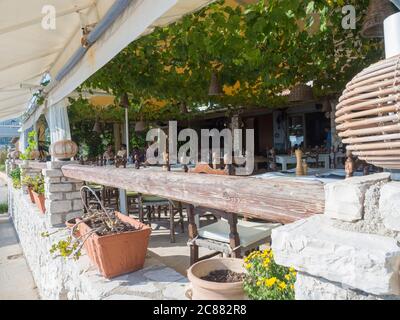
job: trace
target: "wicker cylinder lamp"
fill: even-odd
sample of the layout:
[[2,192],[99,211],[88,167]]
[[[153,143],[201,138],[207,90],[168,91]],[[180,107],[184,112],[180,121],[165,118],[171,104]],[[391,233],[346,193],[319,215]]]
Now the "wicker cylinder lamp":
[[343,92],[336,109],[336,122],[339,135],[347,145],[347,150],[360,159],[378,167],[389,169],[400,169],[400,54],[372,65],[356,75]]

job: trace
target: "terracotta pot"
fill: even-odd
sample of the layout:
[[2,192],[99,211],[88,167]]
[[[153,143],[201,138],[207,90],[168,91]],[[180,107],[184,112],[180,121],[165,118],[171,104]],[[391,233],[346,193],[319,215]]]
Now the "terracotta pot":
[[46,209],[45,208],[45,196],[41,194],[40,195],[35,192],[32,190],[33,195],[34,199],[35,202],[41,213],[45,214]]
[[[68,229],[72,229],[76,224],[77,222],[76,218],[74,218],[67,220],[65,223],[65,224]],[[75,229],[74,234],[75,237],[80,237],[79,226]]]
[[243,281],[231,283],[226,283],[214,282],[201,279],[201,277],[207,276],[211,272],[217,270],[230,270],[239,273],[245,273],[244,263],[242,259],[226,258],[221,258],[217,259],[209,259],[198,262],[191,266],[188,272],[188,277],[191,282],[192,288],[192,300],[244,300],[246,297],[243,287]]
[[[84,246],[87,253],[91,261],[96,265],[103,276],[107,278],[112,278],[124,274],[136,271],[143,268],[147,251],[149,238],[151,231],[150,227],[136,220],[117,212],[116,215],[123,221],[137,228],[142,228],[139,230],[103,236],[98,236],[97,234],[93,234],[85,241]],[[85,235],[92,230],[85,222],[79,225],[79,232],[85,240]],[[81,221],[77,217],[76,221]]]
[[30,199],[32,203],[35,203],[35,199],[33,193],[32,187],[29,187],[27,188]]

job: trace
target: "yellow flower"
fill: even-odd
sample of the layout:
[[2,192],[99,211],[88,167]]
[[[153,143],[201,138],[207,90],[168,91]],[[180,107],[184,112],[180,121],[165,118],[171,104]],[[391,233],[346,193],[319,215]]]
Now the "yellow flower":
[[291,289],[294,289],[294,285],[292,283],[290,286]]
[[257,286],[261,286],[262,282],[263,281],[258,280],[256,283]]
[[295,272],[296,270],[292,267],[290,267],[289,270],[291,272]]
[[250,263],[246,264],[245,267],[246,269],[250,269],[252,266],[252,264]]
[[276,283],[277,279],[276,277],[272,277],[272,278],[266,280],[265,283],[267,287],[271,287]]
[[281,281],[279,284],[279,286],[282,290],[286,289],[287,286],[285,282]]
[[288,275],[285,275],[285,279],[288,280],[292,279],[291,278],[290,274],[286,274]]

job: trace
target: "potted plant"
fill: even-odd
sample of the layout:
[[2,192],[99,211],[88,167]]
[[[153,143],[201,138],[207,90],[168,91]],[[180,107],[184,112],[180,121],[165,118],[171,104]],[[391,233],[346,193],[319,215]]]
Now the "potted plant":
[[44,185],[44,179],[42,175],[37,175],[34,179],[33,177],[32,186],[32,190],[34,201],[39,209],[41,213],[45,214],[46,209],[45,208],[45,199],[44,192],[45,194]]
[[18,167],[11,171],[9,175],[12,181],[12,184],[15,189],[20,189],[21,187],[21,169]]
[[[97,210],[97,206],[88,208],[84,202],[87,212],[80,218],[75,218],[75,225],[72,220],[66,224],[69,231],[68,236],[54,244],[49,252],[53,253],[57,253],[62,256],[77,259],[80,257],[82,248],[85,249],[92,263],[97,266],[102,275],[107,278],[112,278],[127,273],[139,270],[143,268],[147,251],[148,243],[151,231],[150,227],[134,219],[124,215],[118,212],[105,209],[95,194],[89,187],[85,186],[81,190],[81,195],[84,189],[90,190],[98,200],[101,210]],[[49,233],[43,233],[42,236],[49,236]]]
[[35,199],[33,193],[33,187],[34,181],[32,177],[28,175],[24,175],[22,179],[22,185],[26,187],[31,201],[33,203],[35,203]]
[[27,140],[28,145],[25,150],[23,154],[20,155],[20,159],[23,160],[23,164],[27,165],[29,161],[30,160],[34,160],[39,158],[40,157],[40,153],[37,149],[36,135],[36,131],[32,130],[34,131],[29,132],[28,135],[28,142]]
[[263,251],[255,251],[245,258],[245,267],[247,270],[247,275],[244,282],[244,289],[250,299],[257,300],[292,300],[295,298],[294,285],[296,278],[296,272],[294,268],[288,268],[275,263],[272,250],[268,249]]
[[188,277],[191,283],[191,298],[194,300],[242,300],[246,299],[243,284],[246,274],[243,261],[242,259],[228,258],[221,258],[217,259],[208,259],[200,261],[192,265],[188,271]]

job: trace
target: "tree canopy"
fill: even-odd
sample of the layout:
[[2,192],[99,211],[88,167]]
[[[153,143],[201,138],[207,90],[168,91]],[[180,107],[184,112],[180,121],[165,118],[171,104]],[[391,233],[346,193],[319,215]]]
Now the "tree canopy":
[[[215,108],[222,107],[232,110],[241,107],[270,107],[285,102],[280,93],[300,83],[313,82],[314,93],[318,96],[337,94],[341,92],[353,76],[367,66],[383,57],[382,41],[360,38],[360,30],[369,0],[350,0],[345,3],[354,5],[357,15],[356,30],[344,29],[341,22],[344,17],[342,12],[343,0],[319,0],[309,1],[287,0],[261,0],[254,4],[234,8],[218,1],[196,13],[184,17],[172,25],[160,28],[132,43],[81,86],[86,89],[102,89],[119,97],[128,92],[133,107],[131,111],[132,120],[142,117],[148,120],[184,117],[182,106],[190,110],[191,117],[212,101]],[[225,92],[223,96],[209,97],[208,92],[212,72],[217,74]],[[114,116],[123,116],[116,112]]]

